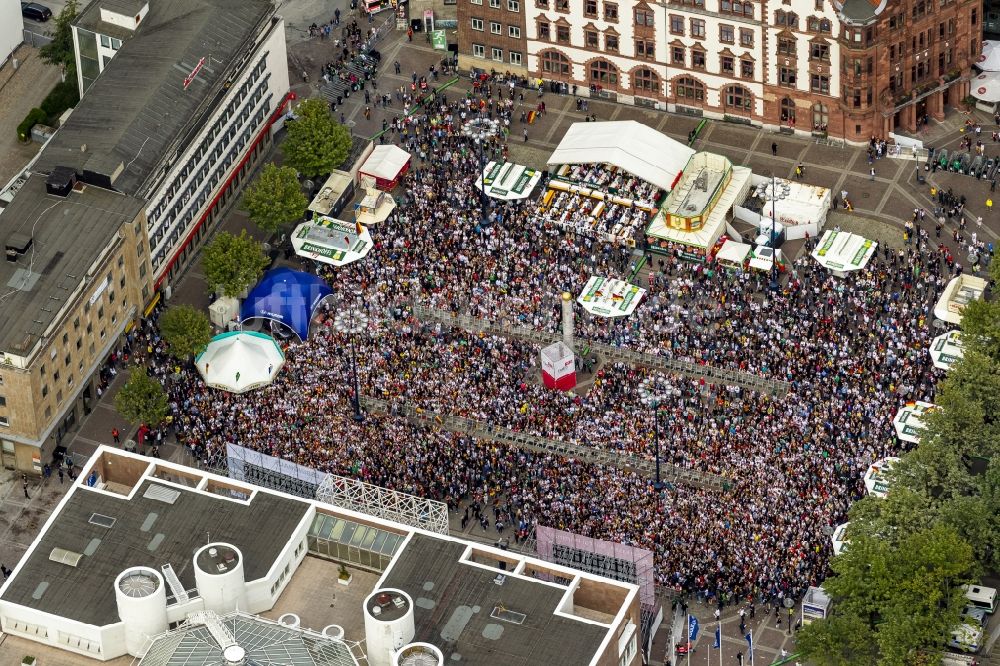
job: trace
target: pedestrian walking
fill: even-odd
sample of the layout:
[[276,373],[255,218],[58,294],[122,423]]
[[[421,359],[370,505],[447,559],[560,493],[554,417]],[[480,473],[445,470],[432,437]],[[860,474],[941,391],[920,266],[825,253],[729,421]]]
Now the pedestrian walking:
[[778,151],[778,147],[776,143],[777,142],[772,142],[771,147],[773,157],[774,156],[776,156]]
[[117,428],[113,428],[111,433],[115,444],[120,444],[120,434],[118,429]]
[[870,179],[873,183],[875,180],[875,170],[873,166],[870,170]]
[[525,144],[528,140],[528,131],[526,127],[523,131],[523,136]]
[[398,60],[394,62],[394,64],[395,74],[399,75],[401,72],[401,66]]
[[64,472],[62,466],[58,466],[57,469],[60,485],[62,485],[64,481]]
[[22,475],[23,492],[26,499],[31,499],[28,491],[28,481],[26,475]]

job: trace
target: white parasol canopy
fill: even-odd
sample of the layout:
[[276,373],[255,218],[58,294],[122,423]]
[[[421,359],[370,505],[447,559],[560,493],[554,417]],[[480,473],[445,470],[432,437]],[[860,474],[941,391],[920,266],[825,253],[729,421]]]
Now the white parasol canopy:
[[964,353],[961,340],[961,331],[953,330],[938,336],[933,340],[929,350],[933,364],[936,368],[947,370],[951,368],[952,364],[962,357]]
[[[1000,72],[990,71],[975,77],[970,84],[970,92],[973,97],[978,100],[990,104],[994,104],[1000,101]],[[1000,52],[998,52],[996,57],[1000,57]]]
[[923,416],[937,408],[935,404],[919,401],[907,403],[899,409],[893,421],[894,427],[898,438],[903,441],[917,444],[924,426],[922,420]]
[[835,528],[832,536],[831,537],[833,547],[834,555],[840,555],[849,543],[849,539],[846,538],[846,532],[849,522],[842,523]]
[[984,40],[982,43],[982,52],[974,64],[976,67],[985,72],[995,72],[1000,71],[1000,48],[1000,42]]
[[207,385],[214,388],[235,393],[239,393],[270,384],[284,364],[284,354],[274,339],[262,333],[243,331],[238,331],[221,334],[212,339],[204,352],[198,355],[195,360],[196,367]]
[[898,457],[888,457],[872,463],[864,475],[864,482],[868,493],[880,497],[885,497],[888,493],[890,486],[885,474],[894,464],[900,460]]

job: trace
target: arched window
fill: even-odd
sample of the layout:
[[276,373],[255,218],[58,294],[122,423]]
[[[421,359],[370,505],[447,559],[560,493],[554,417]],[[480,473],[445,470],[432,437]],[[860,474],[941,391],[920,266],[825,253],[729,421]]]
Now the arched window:
[[812,110],[813,120],[813,130],[825,132],[827,129],[829,120],[828,109],[826,105],[822,103],[813,104]]
[[752,109],[752,96],[749,90],[742,86],[738,85],[730,85],[725,88],[724,95],[725,106],[737,110],[748,112]]
[[598,85],[604,88],[613,88],[617,87],[619,79],[618,71],[617,67],[607,60],[594,60],[590,65],[589,70],[590,81],[591,85]]
[[795,125],[795,102],[790,98],[786,97],[781,100],[781,122],[790,125]]
[[635,71],[632,77],[633,89],[655,94],[659,94],[661,89],[658,75],[650,69],[642,68]]
[[699,81],[690,77],[681,77],[674,82],[673,87],[676,98],[689,101],[704,102],[705,92],[704,85]]
[[555,75],[570,76],[572,65],[568,57],[558,51],[548,50],[539,54],[539,60],[542,72],[551,75]]

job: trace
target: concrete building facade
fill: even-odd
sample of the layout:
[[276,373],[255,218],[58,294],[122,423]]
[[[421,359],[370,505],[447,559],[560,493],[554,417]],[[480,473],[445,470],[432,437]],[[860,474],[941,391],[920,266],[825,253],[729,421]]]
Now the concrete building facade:
[[0,239],[5,243],[7,260],[0,268],[1,308],[17,314],[0,319],[0,459],[6,467],[38,473],[95,395],[94,375],[134,320],[148,314],[163,295],[169,297],[169,280],[184,266],[215,221],[219,220],[269,145],[290,99],[283,23],[270,0],[150,0],[94,0],[73,28],[84,93],[77,107],[18,182],[19,189],[0,216]]

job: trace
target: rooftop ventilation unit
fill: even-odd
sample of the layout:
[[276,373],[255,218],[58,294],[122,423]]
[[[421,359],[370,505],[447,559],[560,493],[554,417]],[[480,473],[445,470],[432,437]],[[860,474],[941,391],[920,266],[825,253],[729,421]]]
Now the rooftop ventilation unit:
[[46,179],[46,192],[53,195],[65,197],[71,192],[76,182],[77,178],[76,172],[72,167],[55,167]]
[[179,491],[155,484],[149,484],[143,494],[144,498],[157,500],[169,504],[174,504],[180,494]]
[[53,548],[49,556],[50,561],[61,563],[72,567],[76,567],[83,556],[79,553],[60,548]]
[[6,256],[8,261],[12,262],[16,262],[20,256],[26,254],[31,247],[33,242],[32,237],[24,233],[13,233],[8,239],[5,245]]

